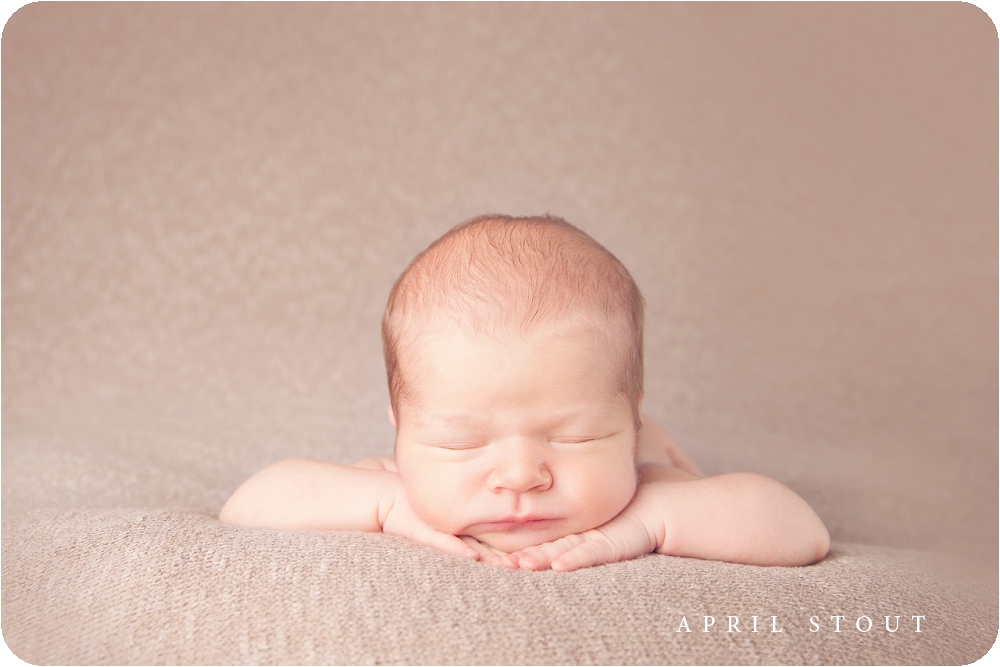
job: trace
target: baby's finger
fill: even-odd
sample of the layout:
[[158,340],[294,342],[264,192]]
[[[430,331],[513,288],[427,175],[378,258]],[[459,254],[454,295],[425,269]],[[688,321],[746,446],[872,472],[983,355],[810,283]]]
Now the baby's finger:
[[415,536],[417,541],[449,554],[473,560],[478,560],[480,556],[479,552],[454,535],[439,532],[429,528],[428,527]]
[[526,564],[523,569],[545,569],[541,566],[533,568],[528,567],[527,563],[536,561],[540,562],[543,556],[537,555],[538,547],[531,547],[524,550],[507,554],[502,557],[502,564],[511,569],[520,569],[522,566],[522,562]]
[[595,540],[582,543],[552,561],[551,568],[555,571],[570,571],[602,564],[612,561],[614,557],[610,544],[603,540]]
[[461,536],[460,539],[475,550],[479,555],[479,560],[486,564],[497,566],[503,565],[500,556],[491,550],[485,545],[476,539],[470,536]]
[[550,568],[552,562],[583,542],[584,538],[576,533],[552,542],[547,543],[523,550],[522,555],[518,559],[521,569],[538,570]]
[[501,557],[501,564],[508,569],[519,569],[519,559],[525,553],[521,552],[515,552],[513,553],[509,553]]
[[532,568],[527,566],[527,562],[532,562],[536,559],[535,554],[539,547],[531,547],[520,551],[509,553],[502,557],[502,564],[506,567],[512,569],[521,569],[524,562],[524,569],[543,569],[542,567]]

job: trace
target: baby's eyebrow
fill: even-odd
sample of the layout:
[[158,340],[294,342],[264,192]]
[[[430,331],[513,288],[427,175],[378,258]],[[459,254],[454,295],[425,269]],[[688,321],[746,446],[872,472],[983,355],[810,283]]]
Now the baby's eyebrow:
[[442,423],[449,425],[453,425],[482,424],[484,420],[480,417],[471,413],[462,412],[460,413],[434,413],[424,416],[419,417],[416,421],[418,426],[425,426],[434,425]]

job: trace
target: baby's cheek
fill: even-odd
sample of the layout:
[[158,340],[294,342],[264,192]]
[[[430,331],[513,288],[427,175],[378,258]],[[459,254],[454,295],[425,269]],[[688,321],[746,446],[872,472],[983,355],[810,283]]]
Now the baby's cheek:
[[606,475],[597,481],[595,488],[602,489],[603,493],[591,495],[594,500],[592,505],[594,518],[598,525],[605,523],[619,514],[631,501],[637,489],[637,479],[634,468],[624,468],[610,479]]
[[404,485],[410,505],[417,517],[433,528],[440,531],[454,534],[460,528],[456,510],[463,505],[447,482],[431,472],[426,474],[403,476]]

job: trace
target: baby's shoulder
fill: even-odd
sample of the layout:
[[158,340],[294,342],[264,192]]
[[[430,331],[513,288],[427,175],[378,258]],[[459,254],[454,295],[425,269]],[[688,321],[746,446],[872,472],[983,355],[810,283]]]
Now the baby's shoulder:
[[351,465],[350,467],[380,470],[384,470],[392,472],[398,472],[394,459],[391,457],[376,457],[362,460]]

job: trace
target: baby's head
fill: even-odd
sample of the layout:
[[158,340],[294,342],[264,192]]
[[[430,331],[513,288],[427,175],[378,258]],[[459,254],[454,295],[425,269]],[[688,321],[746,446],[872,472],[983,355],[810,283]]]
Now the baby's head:
[[560,219],[551,217],[517,218],[489,214],[456,226],[414,259],[392,288],[382,328],[391,404],[389,417],[396,429],[396,461],[414,511],[431,526],[447,533],[470,535],[500,550],[512,551],[596,527],[618,514],[630,502],[636,487],[635,457],[643,381],[642,348],[643,300],[625,266],[589,236]]

